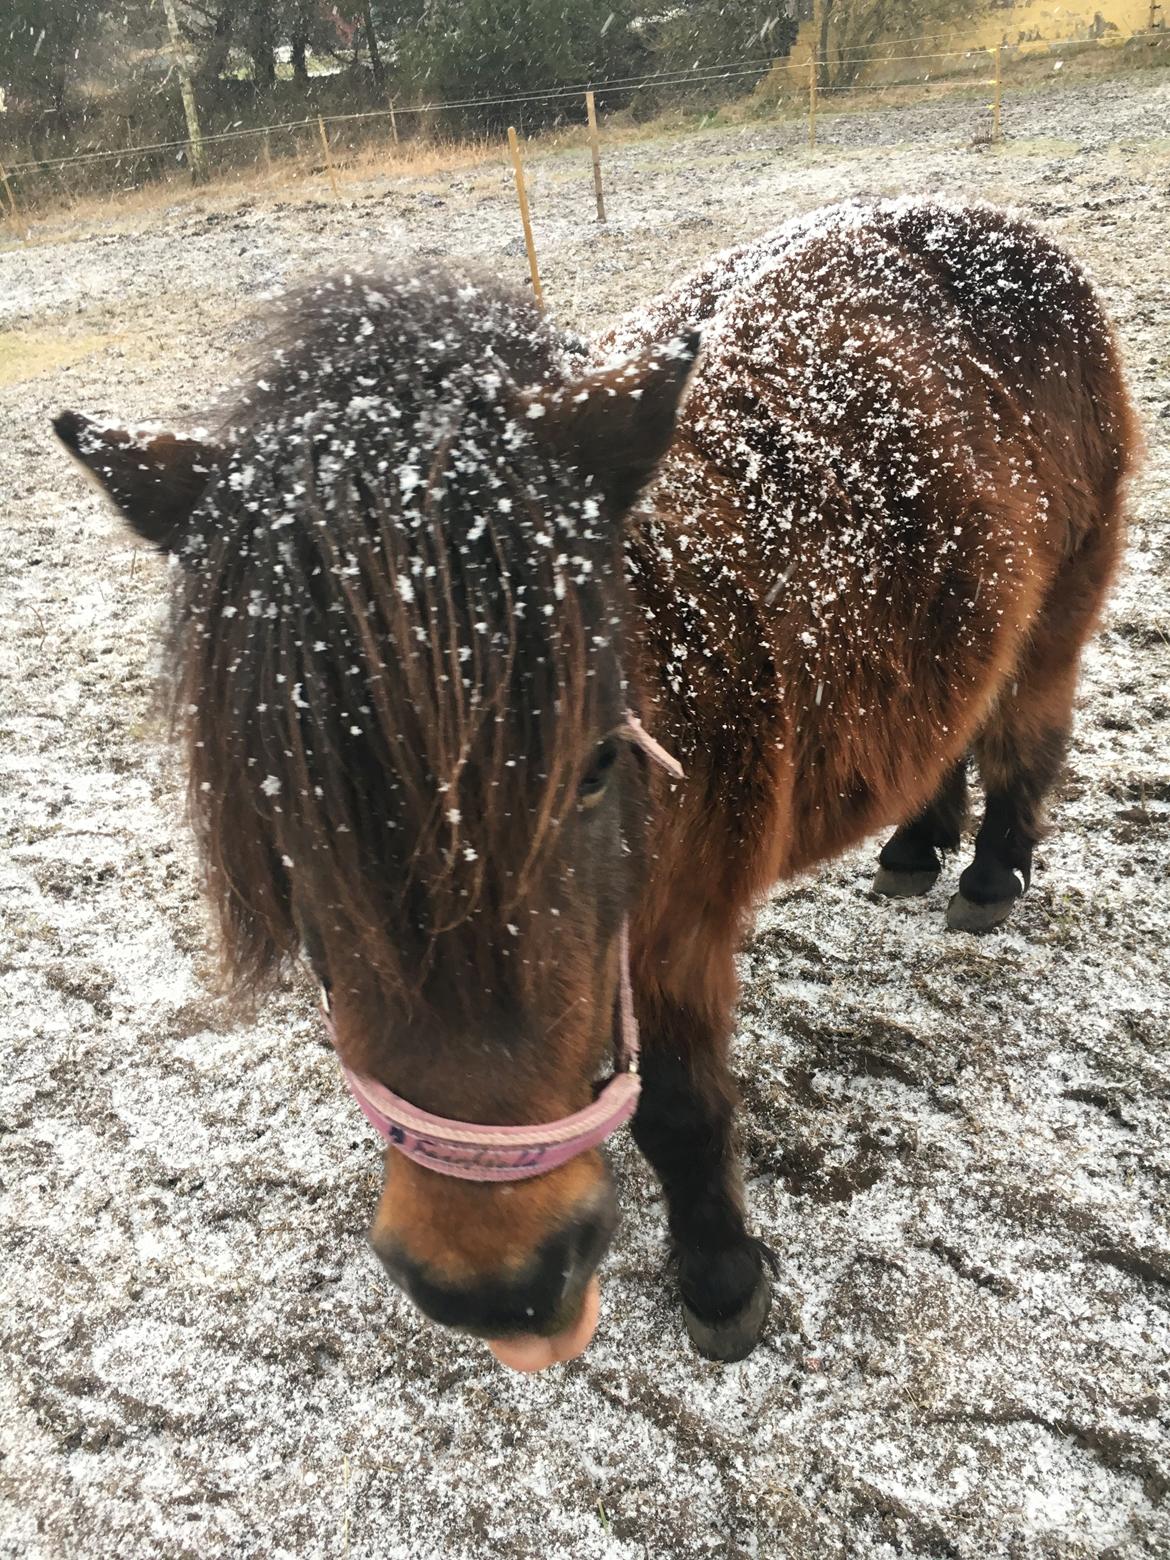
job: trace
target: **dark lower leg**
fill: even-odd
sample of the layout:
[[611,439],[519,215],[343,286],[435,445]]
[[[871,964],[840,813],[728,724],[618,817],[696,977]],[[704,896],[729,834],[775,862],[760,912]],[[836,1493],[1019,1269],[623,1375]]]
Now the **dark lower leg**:
[[1116,481],[1111,478],[1100,495],[1101,506],[1096,522],[1084,533],[1080,546],[1051,583],[1045,607],[1031,627],[1027,649],[1016,680],[1004,691],[974,746],[986,798],[985,815],[976,838],[974,860],[960,877],[960,891],[948,906],[947,921],[954,928],[980,932],[1003,921],[1031,880],[1033,848],[1043,833],[1043,805],[1062,768],[1070,732],[1080,653],[1100,606],[1120,546],[1121,534]]
[[993,793],[988,796],[984,817],[976,838],[974,859],[960,877],[960,891],[975,904],[987,904],[1019,897],[1030,886],[1033,850],[1039,836],[1036,819],[1020,809],[1017,798],[1011,794]]
[[876,891],[890,894],[924,892],[931,887],[942,867],[938,851],[952,851],[958,848],[968,809],[966,766],[964,761],[954,766],[927,807],[916,817],[899,828],[882,849],[879,856],[879,872],[875,885]]
[[[722,1039],[702,1017],[682,1005],[662,1004],[646,1026],[647,1041],[642,1064],[643,1092],[633,1127],[635,1139],[662,1183],[681,1290],[691,1331],[699,1347],[722,1358],[736,1358],[755,1345],[766,1314],[767,1290],[762,1268],[763,1247],[748,1234],[744,1219],[741,1182],[733,1144],[734,1093],[724,1057]],[[696,1330],[695,1323],[712,1335],[706,1342]]]
[[981,760],[987,792],[984,816],[976,837],[974,859],[960,876],[959,893],[951,907],[950,924],[969,930],[980,930],[1005,918],[1012,904],[1030,887],[1034,847],[1043,833],[1043,802],[1061,770],[1067,741],[1066,729],[1049,729],[1026,746],[1000,738]]

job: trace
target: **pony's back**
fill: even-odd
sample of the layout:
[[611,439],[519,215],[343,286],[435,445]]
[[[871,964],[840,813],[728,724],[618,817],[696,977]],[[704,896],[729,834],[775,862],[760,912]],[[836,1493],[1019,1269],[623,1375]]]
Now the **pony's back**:
[[[650,606],[651,664],[666,666],[683,745],[721,744],[746,765],[762,745],[791,806],[765,860],[782,872],[797,870],[928,800],[940,767],[956,764],[973,744],[1002,690],[1016,680],[1038,624],[1078,558],[1085,564],[1075,592],[1073,661],[1113,569],[1119,542],[1118,496],[1133,446],[1132,420],[1110,327],[1086,277],[1066,255],[1037,231],[994,211],[904,202],[835,208],[720,258],[612,335],[606,349],[629,351],[645,339],[705,318],[703,360],[632,554],[640,591]],[[689,603],[685,675],[679,662],[678,602]],[[750,687],[750,703],[728,696],[731,683]]]

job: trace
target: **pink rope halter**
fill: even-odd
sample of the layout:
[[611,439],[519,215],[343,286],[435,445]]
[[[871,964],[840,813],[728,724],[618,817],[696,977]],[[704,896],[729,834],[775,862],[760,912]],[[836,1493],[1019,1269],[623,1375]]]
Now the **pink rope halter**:
[[[619,976],[614,1073],[590,1106],[550,1123],[530,1126],[488,1126],[438,1116],[416,1107],[374,1079],[357,1074],[338,1059],[346,1083],[367,1120],[388,1144],[415,1162],[437,1172],[457,1178],[485,1182],[514,1181],[546,1173],[608,1138],[634,1114],[640,1093],[639,1042],[630,975],[628,921],[623,921],[619,935]],[[623,732],[653,760],[676,779],[683,778],[683,767],[646,732],[637,717],[627,712]],[[322,990],[322,1004],[329,1035],[334,1038],[327,991]]]

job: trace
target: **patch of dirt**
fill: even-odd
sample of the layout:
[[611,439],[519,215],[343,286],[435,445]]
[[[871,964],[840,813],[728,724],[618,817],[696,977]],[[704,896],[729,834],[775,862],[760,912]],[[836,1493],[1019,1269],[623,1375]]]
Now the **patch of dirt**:
[[548,301],[568,326],[595,331],[715,251],[842,196],[936,192],[1020,206],[1092,268],[1119,323],[1150,450],[1131,499],[1132,543],[1107,621],[1086,657],[1077,740],[1032,891],[1005,932],[977,941],[945,932],[942,913],[961,861],[923,901],[874,903],[871,847],[774,896],[745,948],[738,1048],[751,1219],[782,1262],[769,1336],[743,1365],[721,1369],[690,1353],[666,1272],[662,1202],[628,1141],[614,1148],[626,1219],[605,1271],[602,1328],[581,1362],[531,1380],[502,1372],[480,1346],[432,1330],[385,1284],[363,1242],[381,1174],[373,1140],[341,1089],[307,990],[284,991],[246,1028],[218,1007],[180,785],[152,709],[166,568],[135,549],[53,443],[47,419],[66,405],[134,420],[197,421],[256,347],[260,297],[323,269],[416,252],[473,256],[522,283],[525,271],[508,168],[346,186],[347,200],[203,198],[0,252],[0,318],[19,371],[0,375],[7,507],[0,535],[0,989],[3,993],[0,1554],[601,1559],[782,1556],[787,1560],[1126,1560],[1170,1554],[1170,777],[1170,155],[1170,83],[1154,75],[1008,101],[1004,148],[972,145],[974,106],[959,102],[824,119],[815,154],[790,122],[605,149],[608,227],[594,225],[588,152],[553,152],[532,164],[533,209]]

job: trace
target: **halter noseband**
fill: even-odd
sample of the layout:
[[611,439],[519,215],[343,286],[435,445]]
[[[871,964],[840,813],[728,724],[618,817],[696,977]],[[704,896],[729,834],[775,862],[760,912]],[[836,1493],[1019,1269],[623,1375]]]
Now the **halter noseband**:
[[[615,1072],[589,1107],[549,1123],[529,1126],[488,1126],[438,1116],[417,1108],[374,1079],[355,1073],[339,1060],[343,1077],[365,1117],[386,1142],[411,1160],[441,1174],[467,1180],[494,1182],[519,1180],[546,1173],[605,1140],[634,1115],[640,1092],[638,1028],[634,1010],[629,963],[628,919],[623,921],[619,935],[619,972]],[[683,767],[648,734],[632,711],[627,713],[622,732],[675,779],[683,778]],[[322,987],[322,1007],[330,1038],[334,1038],[328,994]]]

